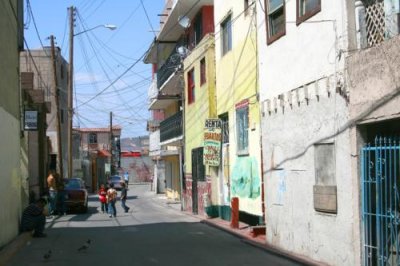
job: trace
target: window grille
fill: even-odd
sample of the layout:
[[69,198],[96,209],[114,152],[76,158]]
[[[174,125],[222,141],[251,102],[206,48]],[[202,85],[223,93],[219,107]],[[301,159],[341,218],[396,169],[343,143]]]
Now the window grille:
[[369,47],[375,46],[385,40],[385,19],[384,2],[376,1],[366,7],[366,16],[365,23],[366,21],[367,38],[367,42]]

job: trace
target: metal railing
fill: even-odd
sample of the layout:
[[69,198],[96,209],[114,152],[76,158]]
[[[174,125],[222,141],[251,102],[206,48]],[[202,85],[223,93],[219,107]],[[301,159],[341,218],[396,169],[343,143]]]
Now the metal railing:
[[166,82],[171,75],[175,73],[175,72],[181,64],[182,60],[180,55],[177,51],[178,44],[173,50],[173,51],[164,64],[158,69],[157,74],[157,85],[158,89],[160,89],[162,85]]
[[183,132],[183,128],[182,111],[180,111],[165,120],[162,120],[160,124],[160,140],[161,142],[177,137],[181,136]]

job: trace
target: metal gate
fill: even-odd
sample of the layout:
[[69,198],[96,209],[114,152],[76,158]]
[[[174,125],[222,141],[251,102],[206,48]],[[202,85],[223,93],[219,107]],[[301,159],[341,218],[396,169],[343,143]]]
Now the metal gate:
[[372,145],[368,145],[362,148],[361,166],[362,218],[363,240],[362,238],[363,258],[364,265],[400,265],[400,261],[399,257],[400,247],[399,235],[400,229],[400,196],[399,192],[400,184],[399,168],[400,152],[399,139],[378,137]]

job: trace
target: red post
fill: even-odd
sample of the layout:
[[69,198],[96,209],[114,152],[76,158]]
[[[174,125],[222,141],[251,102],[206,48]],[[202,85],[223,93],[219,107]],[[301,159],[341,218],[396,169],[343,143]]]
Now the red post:
[[231,225],[230,223],[231,228],[239,229],[239,201],[238,197],[233,197],[231,200]]

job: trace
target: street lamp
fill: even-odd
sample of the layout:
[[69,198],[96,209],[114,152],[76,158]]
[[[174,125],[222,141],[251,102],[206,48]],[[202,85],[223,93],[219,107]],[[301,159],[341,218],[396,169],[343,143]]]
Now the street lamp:
[[117,27],[116,25],[110,24],[102,24],[104,25],[99,25],[89,29],[83,31],[75,34],[73,36],[75,37],[76,36],[84,33],[95,29],[98,28],[102,27],[107,28],[111,30],[115,30]]
[[107,28],[114,31],[117,27],[111,24],[105,24],[96,26],[78,33],[74,34],[74,17],[75,7],[71,6],[69,9],[70,13],[70,23],[69,46],[69,71],[68,94],[68,173],[69,177],[72,177],[72,173],[73,169],[72,164],[72,124],[73,118],[72,120],[73,112],[73,55],[74,43],[73,41],[75,36],[79,35],[92,30],[102,27]]

